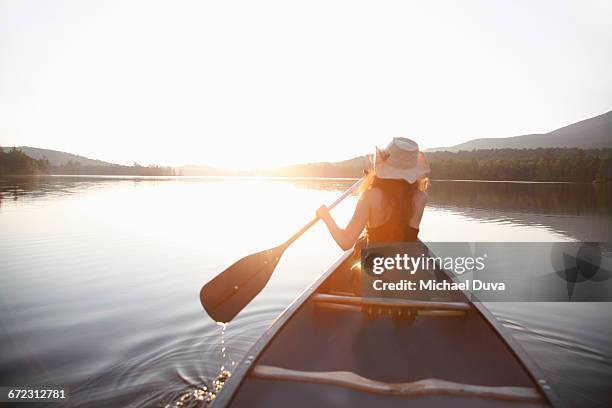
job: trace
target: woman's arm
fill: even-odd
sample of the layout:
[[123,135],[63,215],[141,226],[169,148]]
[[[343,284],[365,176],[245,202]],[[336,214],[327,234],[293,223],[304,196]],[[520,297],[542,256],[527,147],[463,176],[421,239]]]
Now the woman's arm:
[[412,228],[419,228],[420,224],[428,198],[427,193],[423,191],[417,191],[413,198],[413,209],[409,224]]
[[369,213],[369,204],[366,198],[366,192],[364,192],[358,201],[357,205],[351,220],[344,230],[339,227],[331,216],[327,207],[326,206],[322,206],[317,210],[316,215],[323,220],[335,241],[343,250],[347,250],[353,247],[353,246],[366,225]]

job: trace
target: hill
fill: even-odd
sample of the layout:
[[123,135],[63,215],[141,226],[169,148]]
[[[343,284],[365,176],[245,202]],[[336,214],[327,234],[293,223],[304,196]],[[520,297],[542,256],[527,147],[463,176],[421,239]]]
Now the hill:
[[491,149],[506,149],[567,148],[595,149],[604,148],[612,148],[612,111],[572,124],[545,134],[532,134],[503,138],[486,138],[476,139],[449,147],[442,147],[427,149],[426,152],[447,151],[452,152]]
[[14,148],[8,149],[5,153],[4,149],[0,148],[0,176],[9,175],[32,175],[41,173],[45,173],[49,171],[49,162],[45,159],[36,160],[28,156],[20,150]]
[[[54,150],[38,148],[26,146],[18,146],[16,148],[35,160],[48,159],[50,166],[60,166],[68,164],[68,162],[79,163],[83,166],[112,166],[115,164],[93,159],[78,155]],[[11,147],[2,147],[5,151],[9,151]]]
[[135,176],[176,176],[176,171],[172,167],[148,166],[142,166],[136,163],[130,167],[87,158],[83,156],[47,149],[34,148],[26,147],[0,148],[0,175],[28,175],[45,174],[68,175],[102,175]]

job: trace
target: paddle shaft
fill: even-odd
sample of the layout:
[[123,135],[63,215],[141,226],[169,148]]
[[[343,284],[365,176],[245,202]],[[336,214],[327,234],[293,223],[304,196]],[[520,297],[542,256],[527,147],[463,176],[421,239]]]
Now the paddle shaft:
[[[319,221],[320,219],[319,217],[315,217],[307,224],[303,227],[284,243],[282,247],[286,248],[299,238],[304,233]],[[330,211],[347,197],[353,193],[365,179],[365,177],[363,177],[346,190],[342,195],[335,200],[332,204],[327,207]]]

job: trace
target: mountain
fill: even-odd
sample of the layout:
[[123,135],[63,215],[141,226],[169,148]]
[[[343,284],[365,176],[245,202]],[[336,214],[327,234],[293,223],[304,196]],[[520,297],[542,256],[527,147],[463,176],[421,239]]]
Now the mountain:
[[532,134],[503,138],[488,138],[476,139],[449,147],[442,147],[427,149],[426,152],[446,151],[455,152],[488,149],[501,149],[505,148],[518,149],[551,148],[576,148],[589,149],[612,148],[612,111],[569,125],[545,134]]
[[[54,150],[30,147],[26,146],[15,147],[20,150],[28,156],[36,160],[46,158],[49,162],[51,166],[59,166],[64,165],[71,161],[74,163],[78,162],[83,166],[112,166],[115,164],[93,159],[78,155]],[[7,147],[3,146],[2,148],[5,152],[9,150],[13,147]]]

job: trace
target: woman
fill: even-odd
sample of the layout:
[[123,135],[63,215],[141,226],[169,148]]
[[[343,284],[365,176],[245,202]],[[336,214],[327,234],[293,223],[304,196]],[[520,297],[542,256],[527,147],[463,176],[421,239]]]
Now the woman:
[[[369,174],[362,188],[362,192],[351,220],[344,230],[337,225],[326,206],[321,206],[315,214],[323,220],[335,241],[344,251],[352,248],[358,240],[363,244],[386,242],[415,242],[418,237],[420,223],[427,200],[426,190],[428,182],[425,176],[430,170],[427,161],[415,142],[405,138],[394,138],[385,150],[376,149],[374,171]],[[360,251],[358,244],[356,252]]]
[[[419,227],[427,199],[428,180],[425,176],[430,170],[427,161],[415,142],[405,138],[394,138],[385,150],[376,149],[374,171],[369,174],[362,188],[362,193],[350,222],[344,229],[339,227],[331,216],[327,207],[322,205],[315,214],[323,220],[335,241],[344,251],[355,246],[354,257],[359,258],[361,247],[370,243],[414,242],[418,239]],[[370,306],[363,306],[364,317],[368,320],[379,314],[391,314],[393,322],[398,325],[410,324],[415,318],[415,313],[410,308],[394,307],[375,310]],[[361,268],[353,266],[350,283],[356,296],[361,293]],[[359,261],[355,266],[361,265]]]

